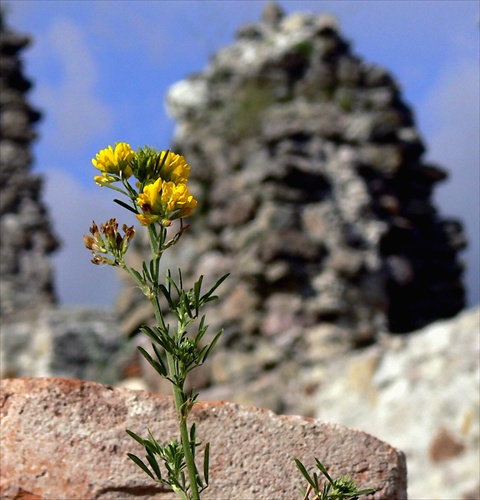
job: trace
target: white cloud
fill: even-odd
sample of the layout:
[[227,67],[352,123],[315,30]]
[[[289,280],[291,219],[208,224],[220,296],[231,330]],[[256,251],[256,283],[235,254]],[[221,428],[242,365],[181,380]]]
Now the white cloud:
[[480,196],[480,171],[479,166],[480,150],[479,146],[480,126],[479,78],[478,61],[462,60],[455,65],[447,66],[429,94],[427,100],[421,107],[420,112],[424,117],[425,127],[428,131],[429,158],[447,168],[451,175],[450,179],[437,190],[437,200],[443,215],[454,216],[462,220],[465,224],[470,245],[464,255],[467,265],[467,284],[469,291],[469,303],[473,305],[479,302],[480,258],[479,220]]
[[52,169],[49,173],[45,188],[44,199],[49,208],[54,228],[62,243],[62,249],[52,258],[56,271],[56,286],[62,304],[107,307],[112,306],[120,289],[120,283],[117,271],[109,266],[96,266],[90,262],[91,254],[84,246],[83,235],[87,234],[93,220],[100,224],[112,217],[116,217],[120,224],[126,223],[130,225],[134,222],[127,212],[114,203],[110,190],[93,185],[92,189],[85,188],[71,175],[64,170]]
[[60,81],[48,85],[41,81],[37,93],[37,100],[42,107],[48,110],[48,118],[52,120],[53,129],[53,135],[61,149],[68,150],[81,148],[87,141],[109,131],[112,126],[112,110],[95,95],[95,88],[99,74],[97,66],[88,45],[84,32],[69,19],[57,19],[51,26],[47,35],[48,50],[60,65]]

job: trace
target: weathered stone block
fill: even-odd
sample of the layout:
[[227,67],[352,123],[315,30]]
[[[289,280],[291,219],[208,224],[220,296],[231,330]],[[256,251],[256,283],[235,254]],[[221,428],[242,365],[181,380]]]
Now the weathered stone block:
[[[126,428],[145,436],[148,426],[160,442],[168,442],[176,436],[176,422],[173,400],[168,397],[74,380],[62,379],[12,379],[1,381],[2,473],[0,491],[2,498],[14,499],[22,489],[42,499],[90,500],[95,499],[172,499],[177,497],[152,480],[126,457],[126,453],[131,452],[143,457],[141,446],[125,433]],[[210,465],[210,485],[202,498],[238,500],[275,498],[289,500],[300,496],[297,488],[306,486],[294,463],[294,458],[299,458],[310,470],[316,456],[327,466],[333,475],[350,474],[359,487],[373,487],[378,491],[370,498],[388,500],[406,500],[406,467],[403,453],[369,435],[334,424],[298,417],[276,415],[269,411],[223,402],[195,404],[190,420],[197,422],[197,434],[201,442],[211,442]]]

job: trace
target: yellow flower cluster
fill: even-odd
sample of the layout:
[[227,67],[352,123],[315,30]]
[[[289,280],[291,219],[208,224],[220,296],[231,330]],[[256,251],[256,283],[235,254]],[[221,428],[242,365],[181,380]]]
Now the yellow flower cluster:
[[163,151],[157,152],[150,148],[143,148],[138,151],[136,158],[134,162],[135,166],[135,174],[140,183],[155,181],[159,178],[179,184],[186,184],[188,180],[190,172],[190,167],[186,162],[183,156],[177,154],[169,151]]
[[92,161],[93,165],[102,172],[102,175],[94,177],[95,182],[100,185],[107,185],[120,179],[120,177],[127,179],[132,175],[132,170],[129,164],[134,157],[135,154],[128,143],[115,143],[115,149],[110,146],[100,151]]
[[[169,151],[157,151],[150,148],[141,148],[135,153],[127,143],[115,143],[115,147],[110,146],[100,151],[92,161],[93,165],[103,173],[93,178],[98,185],[109,187],[127,194],[133,203],[133,207],[126,206],[136,213],[141,224],[145,226],[158,222],[165,227],[170,225],[172,220],[184,218],[190,215],[197,205],[197,201],[188,189],[187,184],[190,172],[190,167],[182,156]],[[132,176],[137,178],[136,191],[127,181]],[[116,182],[122,182],[127,191],[110,185]]]
[[147,184],[137,198],[137,203],[144,213],[136,215],[142,225],[146,226],[160,220],[162,225],[168,226],[173,219],[184,218],[191,214],[197,205],[197,201],[189,191],[187,185],[182,183],[177,184],[163,180],[160,178],[153,183]]

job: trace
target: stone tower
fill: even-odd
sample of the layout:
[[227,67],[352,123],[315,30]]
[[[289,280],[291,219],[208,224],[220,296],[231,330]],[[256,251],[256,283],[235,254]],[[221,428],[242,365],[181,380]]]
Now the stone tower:
[[41,117],[40,113],[30,106],[26,96],[32,84],[24,77],[20,52],[30,44],[29,37],[17,34],[5,25],[4,13],[0,10],[0,119],[1,123],[0,156],[0,316],[3,320],[17,317],[55,303],[53,276],[49,255],[60,245],[51,230],[51,224],[41,198],[42,180],[40,176],[31,173],[32,156],[31,143],[37,137],[33,126]]
[[[269,390],[256,386],[257,373],[270,371],[270,385],[287,386],[299,366],[317,362],[337,351],[372,344],[380,332],[407,333],[440,318],[453,316],[464,307],[464,290],[458,252],[466,245],[461,223],[441,217],[430,199],[435,185],[447,177],[445,170],[422,160],[425,148],[415,125],[413,113],[403,100],[398,84],[386,69],[367,63],[353,53],[333,17],[302,14],[284,15],[276,4],[268,4],[261,21],[239,29],[234,44],[217,52],[204,71],[174,85],[167,96],[168,109],[177,122],[175,139],[171,149],[184,155],[191,166],[191,188],[201,203],[174,255],[166,255],[166,264],[173,269],[180,267],[194,279],[203,274],[212,282],[226,272],[231,273],[208,317],[213,327],[224,326],[225,334],[207,373],[195,383],[229,388],[215,396],[229,398],[238,386],[248,402],[281,410],[278,400],[268,404]],[[132,287],[123,293],[120,310],[129,310],[123,323],[128,334],[149,318],[148,305]],[[138,237],[136,259],[144,254]]]

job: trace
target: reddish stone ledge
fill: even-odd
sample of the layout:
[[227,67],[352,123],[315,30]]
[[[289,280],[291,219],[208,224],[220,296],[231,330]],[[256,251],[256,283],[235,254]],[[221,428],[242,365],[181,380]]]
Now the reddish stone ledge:
[[[91,382],[54,378],[26,378],[1,380],[0,412],[1,418],[1,468],[0,495],[2,499],[31,498],[48,500],[131,499],[175,499],[175,495],[154,482],[126,457],[126,452],[132,452],[144,458],[143,448],[125,433],[126,427],[144,437],[148,426],[160,442],[172,440],[177,433],[172,398],[147,392],[115,388]],[[374,487],[378,491],[368,498],[391,500],[406,499],[406,467],[404,454],[372,436],[343,426],[295,416],[279,416],[267,410],[247,407],[226,402],[196,404],[191,416],[197,423],[197,433],[202,442],[211,442],[210,473],[210,486],[203,494],[204,500],[301,499],[298,488],[306,486],[294,463],[294,458],[298,458],[311,470],[316,456],[327,466],[333,475],[350,474],[359,487]]]

